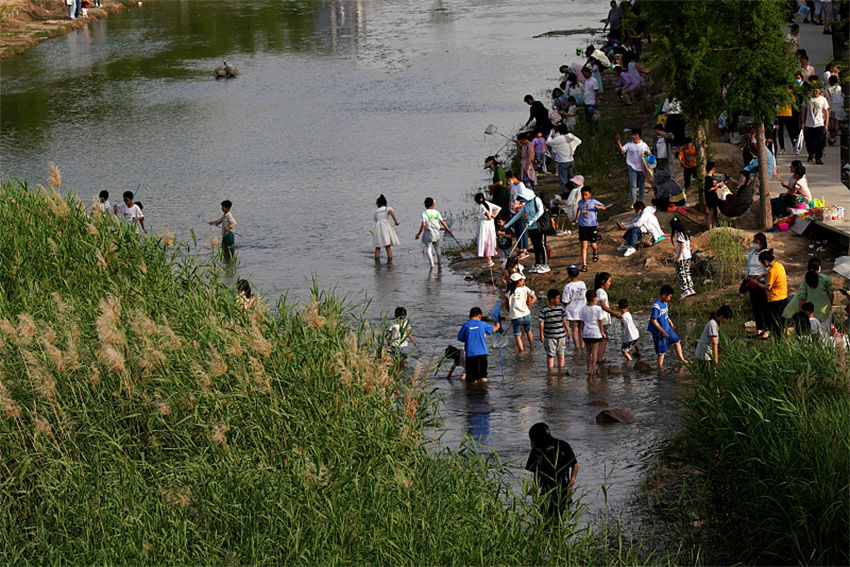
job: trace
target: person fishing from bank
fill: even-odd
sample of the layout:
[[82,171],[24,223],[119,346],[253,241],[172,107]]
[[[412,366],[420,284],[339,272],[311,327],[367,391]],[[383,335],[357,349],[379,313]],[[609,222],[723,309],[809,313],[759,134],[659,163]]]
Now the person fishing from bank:
[[511,217],[510,204],[510,190],[507,179],[505,170],[498,161],[495,156],[488,156],[485,160],[485,169],[490,169],[493,173],[493,178],[492,182],[488,187],[488,191],[491,197],[490,201],[494,204],[500,207],[501,211],[499,217],[506,221]]
[[570,132],[566,124],[561,124],[557,125],[546,141],[546,145],[550,148],[553,160],[556,165],[556,169],[562,194],[566,189],[568,181],[573,177],[574,155],[576,149],[583,142],[579,138]]
[[391,263],[393,257],[391,247],[399,244],[399,240],[393,225],[397,226],[400,224],[392,208],[388,206],[387,198],[382,194],[376,200],[376,210],[373,215],[374,225],[373,235],[374,257],[376,263],[380,262],[380,251],[382,247],[386,250],[387,258],[387,263]]
[[718,364],[720,359],[719,346],[719,324],[728,322],[732,316],[731,308],[727,305],[723,305],[715,311],[711,313],[709,322],[705,325],[697,344],[694,356],[697,362],[710,363],[714,365]]
[[487,383],[488,369],[486,336],[501,329],[499,321],[493,327],[482,320],[483,312],[479,307],[472,307],[469,313],[469,319],[461,328],[456,339],[464,344],[466,367],[466,378],[469,383],[473,383],[479,381]]
[[218,219],[209,222],[210,225],[221,226],[222,232],[222,241],[221,245],[223,250],[231,250],[235,242],[235,237],[234,230],[237,225],[237,222],[231,212],[232,204],[230,200],[221,201],[221,205],[222,216]]
[[147,235],[147,231],[144,222],[145,217],[141,209],[138,204],[134,203],[134,193],[131,191],[125,191],[122,196],[123,198],[123,203],[114,206],[114,212],[123,222],[132,224],[137,233],[140,228]]
[[541,496],[540,511],[544,517],[559,518],[566,514],[571,502],[578,471],[577,459],[569,443],[553,437],[547,424],[541,422],[533,425],[528,432],[531,443],[531,450],[525,468],[534,474],[534,483],[532,489]]
[[547,357],[547,367],[550,373],[554,371],[555,360],[557,359],[558,373],[564,373],[564,361],[567,343],[569,342],[568,325],[565,313],[565,306],[560,302],[561,294],[557,289],[550,289],[547,294],[547,305],[542,308],[539,313],[539,329],[540,339],[544,346]]
[[505,224],[506,229],[521,220],[527,223],[526,230],[534,248],[535,260],[534,266],[529,269],[529,273],[546,273],[550,271],[548,264],[548,257],[546,249],[546,236],[537,222],[546,211],[546,207],[542,200],[536,196],[533,190],[526,188],[517,193],[517,202],[522,204],[512,219]]
[[109,192],[105,190],[99,191],[98,200],[98,206],[96,211],[92,211],[92,214],[99,211],[100,214],[107,214],[112,211],[112,207],[109,201]]
[[508,313],[508,317],[511,321],[512,329],[518,352],[524,352],[524,346],[522,338],[524,334],[529,342],[529,348],[533,350],[534,344],[533,334],[531,326],[531,313],[530,309],[537,299],[535,293],[525,285],[525,277],[520,273],[514,273],[510,277],[505,296],[503,300],[502,309]]
[[433,198],[427,197],[424,201],[425,210],[423,211],[419,230],[415,236],[415,239],[422,239],[426,255],[431,269],[435,268],[435,263],[439,268],[441,265],[441,250],[440,246],[441,234],[441,229],[445,229],[448,234],[454,236],[450,228],[441,215],[439,211],[435,209],[435,202]]
[[561,299],[566,311],[566,317],[569,323],[568,327],[575,347],[575,354],[578,355],[584,348],[584,344],[582,338],[582,326],[581,309],[586,303],[586,296],[587,288],[585,282],[579,279],[580,269],[574,265],[569,265],[566,271],[570,279],[565,285],[562,292]]
[[[536,183],[536,174],[534,166],[534,147],[532,144],[532,137],[531,133],[519,133],[516,142],[517,148],[517,152],[521,157],[521,176],[523,184],[528,188],[533,190]],[[536,132],[536,135],[542,135],[542,132]]]

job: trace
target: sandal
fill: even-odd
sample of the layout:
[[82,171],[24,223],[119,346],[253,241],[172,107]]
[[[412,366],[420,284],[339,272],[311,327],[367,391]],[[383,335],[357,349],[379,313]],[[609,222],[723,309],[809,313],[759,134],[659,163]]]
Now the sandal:
[[599,257],[598,253],[595,253],[594,252],[592,261],[595,263],[599,261]]
[[586,264],[582,264],[580,271],[585,272],[589,271],[588,270],[588,268]]

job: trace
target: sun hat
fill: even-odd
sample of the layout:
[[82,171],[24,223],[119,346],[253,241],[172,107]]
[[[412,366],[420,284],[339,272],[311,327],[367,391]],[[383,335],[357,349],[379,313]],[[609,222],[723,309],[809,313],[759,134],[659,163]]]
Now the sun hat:
[[521,273],[517,272],[512,274],[511,273],[510,280],[515,282],[520,280],[525,279],[525,276]]
[[566,268],[567,272],[570,277],[576,277],[580,272],[579,268],[575,265],[571,265]]
[[528,202],[533,200],[536,196],[533,190],[526,187],[518,193],[517,197],[522,200]]
[[583,186],[584,184],[584,177],[581,175],[577,175],[572,178],[569,180],[573,183],[578,186]]

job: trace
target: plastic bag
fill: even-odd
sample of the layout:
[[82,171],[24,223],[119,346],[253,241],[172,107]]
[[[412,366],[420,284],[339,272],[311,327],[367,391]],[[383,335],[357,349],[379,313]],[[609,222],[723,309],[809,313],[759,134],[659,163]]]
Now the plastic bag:
[[797,140],[797,141],[795,145],[795,150],[798,152],[802,151],[803,148],[804,138],[801,130]]
[[728,115],[726,110],[725,110],[719,115],[717,125],[718,123],[718,128],[721,130],[725,130],[727,126],[728,120]]

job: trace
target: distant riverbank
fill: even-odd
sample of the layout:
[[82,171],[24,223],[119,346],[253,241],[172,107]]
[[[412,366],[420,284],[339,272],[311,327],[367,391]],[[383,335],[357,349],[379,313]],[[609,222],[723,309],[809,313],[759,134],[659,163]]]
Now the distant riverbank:
[[111,14],[119,12],[136,3],[131,0],[105,0],[101,8],[89,7],[86,16],[70,20],[68,16],[68,7],[63,0],[0,0],[0,58],[8,58],[19,54],[47,39],[59,36],[80,28],[95,20],[104,18]]

